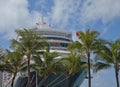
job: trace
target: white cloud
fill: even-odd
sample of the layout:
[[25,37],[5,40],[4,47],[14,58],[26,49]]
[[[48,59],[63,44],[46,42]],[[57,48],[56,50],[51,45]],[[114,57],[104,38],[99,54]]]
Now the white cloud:
[[14,30],[20,28],[31,27],[35,25],[36,16],[37,18],[40,13],[36,12],[31,12],[30,14],[28,7],[28,0],[0,0],[0,33],[5,33],[5,36],[3,37],[10,39],[8,38],[14,37],[15,33],[14,34]]
[[[93,25],[99,20],[101,20],[103,24],[109,23],[110,22],[115,19],[115,18],[120,17],[120,0],[98,0],[100,1],[96,0],[84,0],[86,1],[80,0],[53,0],[54,5],[52,7],[52,11],[50,11],[50,15],[49,15],[48,19],[50,19],[50,22],[55,25],[59,25],[59,27],[64,28],[67,26],[68,28],[69,26],[69,25],[74,28],[78,27],[79,26],[83,26],[79,28],[85,27],[89,24]],[[105,33],[109,30],[107,29],[105,29],[104,32]],[[43,6],[45,3],[44,1],[44,3]],[[72,20],[72,24],[71,22]],[[104,25],[103,26],[104,28]]]
[[81,22],[86,23],[93,21],[96,22],[98,20],[102,20],[103,23],[106,23],[114,19],[115,18],[120,17],[120,0],[98,0],[100,1],[96,0],[88,0],[85,2],[84,3],[81,9],[81,10],[80,14],[81,12],[81,17],[80,18]]
[[79,13],[77,12],[81,3],[81,1],[79,0],[68,0],[70,1],[66,0],[54,0],[54,6],[52,8],[51,18],[53,23],[62,25],[63,26],[64,26],[68,24],[70,19],[76,18],[76,15]]
[[[45,3],[48,3],[47,0],[36,0],[36,7],[32,7],[35,8],[43,7],[39,10],[43,10],[41,11],[28,11],[31,9],[28,9],[29,4],[28,1],[30,0],[0,0],[0,33],[4,33],[6,38],[15,36],[14,35],[14,30],[19,28],[30,27],[34,26],[37,19],[41,14],[39,13],[45,10],[45,12],[48,11],[45,16],[47,16],[46,18],[51,24],[55,25],[59,25],[60,28],[65,28],[66,26],[72,28],[70,27],[76,28],[76,25],[79,29],[84,27],[79,27],[77,26],[81,26],[82,24],[93,23],[97,21],[98,20],[102,20],[103,24],[104,23],[108,22],[115,18],[120,17],[120,8],[119,3],[120,5],[120,0],[84,0],[86,1],[80,0],[52,0],[52,2],[50,5]],[[105,29],[104,32],[107,32],[107,29]]]
[[[39,9],[39,11],[43,13],[43,15],[48,16],[45,18],[47,18],[49,22],[55,26],[58,25],[60,29],[61,28],[65,28],[65,27],[70,25],[71,27],[75,27],[77,24],[78,26],[80,22],[78,22],[79,20],[80,10],[80,6],[82,2],[82,0],[50,0],[52,1],[46,0],[38,0],[36,3],[36,7],[34,8]],[[50,4],[47,3],[50,2]],[[69,22],[73,21],[72,22],[72,23]],[[73,24],[74,22],[74,25]]]

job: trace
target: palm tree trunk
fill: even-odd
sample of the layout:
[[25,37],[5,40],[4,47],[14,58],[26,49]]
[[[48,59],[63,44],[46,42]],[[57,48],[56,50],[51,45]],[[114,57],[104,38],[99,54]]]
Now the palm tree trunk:
[[38,87],[38,82],[37,71],[36,74],[36,87]]
[[28,76],[28,80],[27,85],[26,87],[30,87],[30,55],[28,53],[27,58],[28,58],[27,65]]
[[43,78],[43,87],[47,87],[46,82],[46,81],[48,77],[48,72],[47,69]]
[[12,87],[14,86],[14,81],[17,73],[14,73],[13,76],[11,86]]
[[46,82],[47,76],[44,76],[43,79],[43,83],[42,87],[47,87],[46,84]]
[[69,87],[73,87],[73,75],[70,75]]
[[119,87],[119,82],[118,71],[118,67],[119,66],[115,65],[115,71],[116,81],[117,87]]
[[88,87],[91,87],[91,77],[90,64],[90,53],[89,51],[87,55],[88,57]]

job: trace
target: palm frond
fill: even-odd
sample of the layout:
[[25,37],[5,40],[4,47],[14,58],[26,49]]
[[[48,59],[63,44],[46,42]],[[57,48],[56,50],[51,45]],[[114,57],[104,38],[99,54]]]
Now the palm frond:
[[100,70],[106,69],[105,70],[109,68],[111,68],[111,64],[107,63],[97,62],[94,66],[93,72],[94,70],[94,72],[98,72]]

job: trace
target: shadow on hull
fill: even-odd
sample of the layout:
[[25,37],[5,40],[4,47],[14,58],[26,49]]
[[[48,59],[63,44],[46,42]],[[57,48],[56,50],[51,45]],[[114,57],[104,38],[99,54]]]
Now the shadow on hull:
[[[31,72],[31,81],[32,79],[31,87],[66,87],[70,87],[71,81],[70,76],[67,76],[59,74],[55,75],[56,74],[49,74],[49,75],[44,84],[47,86],[43,86],[43,78],[35,75],[37,74],[35,72]],[[73,77],[72,79],[73,85],[73,87],[79,87],[81,85],[87,74],[87,70],[84,70],[84,71],[76,73]],[[27,83],[27,77],[19,77],[16,82],[15,85],[15,87],[26,87]],[[37,81],[36,78],[36,76],[37,77]],[[37,82],[37,86],[36,85]]]

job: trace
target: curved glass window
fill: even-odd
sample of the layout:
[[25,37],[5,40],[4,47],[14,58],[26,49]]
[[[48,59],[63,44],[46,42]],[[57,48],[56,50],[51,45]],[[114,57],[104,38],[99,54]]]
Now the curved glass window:
[[50,46],[59,47],[68,47],[69,43],[62,43],[52,42],[51,41]]
[[45,37],[48,39],[60,40],[67,41],[72,41],[70,39],[59,37]]

